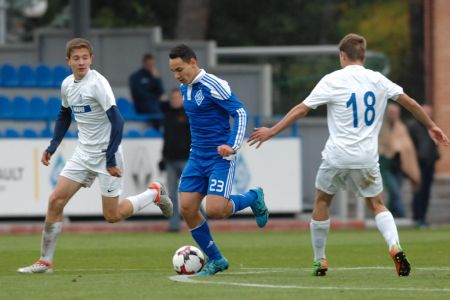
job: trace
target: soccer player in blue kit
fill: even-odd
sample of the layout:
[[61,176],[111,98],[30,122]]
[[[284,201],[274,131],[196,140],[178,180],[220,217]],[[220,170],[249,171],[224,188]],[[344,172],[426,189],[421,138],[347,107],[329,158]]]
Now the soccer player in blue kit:
[[[252,208],[258,227],[263,227],[267,224],[269,214],[264,201],[263,189],[259,187],[254,188],[243,194],[231,195],[236,161],[236,153],[244,139],[247,121],[247,113],[245,107],[237,98],[231,90],[227,82],[199,68],[195,52],[188,45],[181,44],[171,49],[169,56],[169,66],[176,79],[182,83],[180,87],[183,97],[185,110],[189,119],[191,135],[191,150],[188,162],[181,176],[179,188],[181,213],[185,220],[194,239],[208,257],[208,261],[198,276],[209,276],[227,269],[229,265],[227,260],[220,252],[211,235],[207,221],[200,212],[200,205],[206,194],[206,213],[208,217],[220,219],[226,218],[248,207]],[[234,120],[234,127],[230,126],[230,115]]]

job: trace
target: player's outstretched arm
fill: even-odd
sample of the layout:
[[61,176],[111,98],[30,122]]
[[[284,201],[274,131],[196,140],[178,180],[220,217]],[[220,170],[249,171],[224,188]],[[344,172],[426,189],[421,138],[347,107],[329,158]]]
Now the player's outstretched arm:
[[296,121],[306,116],[310,109],[309,107],[302,103],[300,103],[291,109],[285,116],[285,117],[272,127],[270,128],[265,127],[255,128],[253,132],[250,136],[247,142],[251,144],[249,145],[251,146],[257,143],[256,149],[262,145],[262,143],[268,140],[281,132],[291,125]]
[[445,135],[445,134],[439,127],[435,126],[432,128],[427,130],[432,140],[438,145],[449,146],[450,144],[449,138]]
[[425,112],[421,106],[413,99],[406,94],[401,94],[396,101],[400,104],[413,114],[413,116],[425,126],[428,130],[428,132],[432,140],[438,145],[448,146],[450,144],[449,139],[445,134],[429,117]]

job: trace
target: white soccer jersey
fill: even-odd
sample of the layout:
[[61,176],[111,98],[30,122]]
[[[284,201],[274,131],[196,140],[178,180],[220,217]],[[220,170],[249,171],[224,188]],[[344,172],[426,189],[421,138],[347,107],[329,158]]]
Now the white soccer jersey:
[[384,113],[388,99],[396,100],[403,91],[401,87],[394,83],[378,72],[367,69],[360,65],[350,65],[342,69],[329,74],[323,77],[303,103],[310,108],[315,109],[318,105],[327,104],[327,117],[329,136],[321,157],[334,167],[341,168],[365,168],[372,167],[378,163],[378,136],[382,123]]
[[71,108],[77,123],[78,131],[78,147],[85,152],[89,154],[104,154],[107,148],[110,138],[111,128],[111,124],[105,112],[112,106],[116,104],[114,96],[111,87],[108,82],[101,74],[94,70],[90,70],[82,80],[76,81],[73,75],[68,76],[63,82],[61,87],[62,101],[62,106]]

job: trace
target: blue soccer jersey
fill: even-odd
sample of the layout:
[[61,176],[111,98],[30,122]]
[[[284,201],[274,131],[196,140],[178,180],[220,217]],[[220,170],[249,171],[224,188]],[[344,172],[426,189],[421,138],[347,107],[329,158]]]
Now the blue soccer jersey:
[[[217,152],[217,147],[221,145],[226,144],[233,148],[235,151],[239,149],[243,141],[246,129],[247,121],[247,113],[245,107],[237,98],[231,90],[227,82],[202,70],[190,84],[182,84],[180,88],[183,96],[185,110],[189,119],[191,134],[191,147],[192,151],[209,152]],[[234,120],[234,124],[232,130],[230,126],[230,115]]]

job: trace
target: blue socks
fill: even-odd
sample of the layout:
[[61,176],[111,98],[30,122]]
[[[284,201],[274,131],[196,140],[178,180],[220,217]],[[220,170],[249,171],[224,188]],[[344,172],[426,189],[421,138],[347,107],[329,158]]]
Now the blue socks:
[[202,224],[195,228],[191,230],[191,234],[194,239],[197,243],[201,249],[207,256],[208,258],[213,260],[223,258],[215,243],[211,235],[207,221],[205,220]]
[[232,201],[233,207],[233,214],[234,214],[252,205],[257,199],[257,194],[253,191],[250,190],[244,194],[239,194],[231,195],[230,198],[231,203]]
[[[201,249],[207,256],[210,259],[216,260],[222,258],[222,256],[211,235],[207,221],[205,220],[202,224],[191,230],[191,234],[194,239],[197,243]],[[243,194],[230,195],[230,200],[233,206],[233,214],[248,207],[254,203],[257,199],[257,194],[251,190]]]

